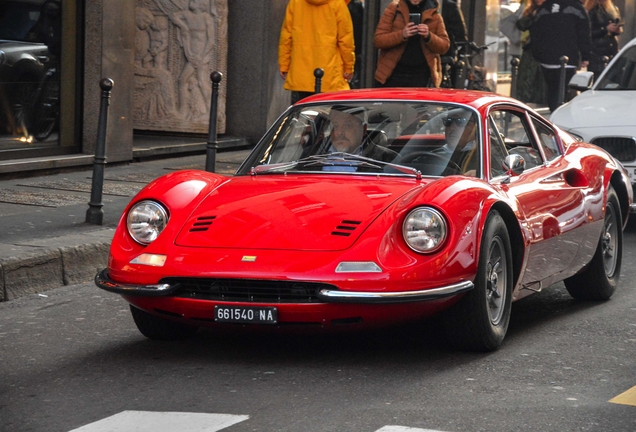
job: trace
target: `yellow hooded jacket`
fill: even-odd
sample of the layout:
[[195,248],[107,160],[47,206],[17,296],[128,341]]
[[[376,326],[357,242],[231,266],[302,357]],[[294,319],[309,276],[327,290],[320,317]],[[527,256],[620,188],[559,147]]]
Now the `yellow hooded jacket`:
[[279,44],[279,66],[281,73],[287,72],[284,89],[302,92],[314,92],[315,88],[314,70],[321,67],[324,71],[321,88],[323,92],[350,89],[349,84],[344,77],[344,73],[353,73],[355,61],[353,27],[350,14],[344,0],[290,0],[286,10],[286,16],[282,27]]

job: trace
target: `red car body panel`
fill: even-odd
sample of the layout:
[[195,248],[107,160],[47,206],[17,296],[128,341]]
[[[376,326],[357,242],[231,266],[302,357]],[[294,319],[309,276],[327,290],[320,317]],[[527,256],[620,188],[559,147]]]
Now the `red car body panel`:
[[[513,250],[517,252],[513,299],[518,299],[576,273],[590,260],[601,233],[606,196],[610,181],[626,182],[626,175],[615,161],[597,147],[576,142],[556,128],[560,135],[563,156],[503,183],[463,176],[436,178],[390,177],[338,173],[226,176],[198,171],[184,171],[168,174],[148,184],[133,200],[123,214],[112,243],[108,264],[108,277],[120,284],[159,284],[164,278],[225,278],[251,280],[308,281],[332,285],[345,292],[394,293],[433,289],[475,279],[485,218],[494,207],[508,216]],[[343,322],[377,324],[413,319],[449,308],[462,294],[439,299],[391,304],[321,303],[277,303],[279,323],[311,323],[326,327]],[[371,99],[451,102],[468,105],[481,113],[481,131],[486,130],[488,111],[501,104],[531,112],[527,106],[501,96],[479,92],[458,92],[451,90],[369,89],[316,95],[303,100],[303,104]],[[168,318],[214,326],[214,306],[238,303],[168,296],[123,295],[127,301],[142,309]],[[448,236],[442,248],[431,254],[416,253],[406,244],[401,231],[406,214],[423,204],[440,212],[448,222]],[[170,221],[157,239],[145,247],[132,239],[126,228],[126,217],[131,206],[147,198],[162,204],[169,213]],[[375,273],[340,273],[335,270],[341,262],[375,262],[382,271]],[[130,263],[142,253],[166,255],[165,265],[158,267]],[[631,205],[631,188],[621,195],[627,206]],[[483,154],[484,172],[488,172],[489,153]],[[248,306],[273,306],[265,302],[253,302]]]

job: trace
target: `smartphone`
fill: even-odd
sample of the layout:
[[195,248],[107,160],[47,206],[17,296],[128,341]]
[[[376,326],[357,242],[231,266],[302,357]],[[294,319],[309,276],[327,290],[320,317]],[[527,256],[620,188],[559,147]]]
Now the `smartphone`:
[[409,18],[411,23],[412,22],[418,25],[421,23],[421,13],[409,13]]

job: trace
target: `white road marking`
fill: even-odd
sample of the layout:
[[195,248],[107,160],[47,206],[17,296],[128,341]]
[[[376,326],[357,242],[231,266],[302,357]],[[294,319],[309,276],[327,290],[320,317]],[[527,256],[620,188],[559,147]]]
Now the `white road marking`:
[[215,432],[249,419],[247,415],[213,414],[202,413],[170,412],[124,411],[120,413],[70,431],[71,432],[175,432]]
[[427,429],[415,428],[408,427],[402,426],[391,425],[389,426],[385,426],[380,429],[379,429],[375,432],[442,432],[440,431]]

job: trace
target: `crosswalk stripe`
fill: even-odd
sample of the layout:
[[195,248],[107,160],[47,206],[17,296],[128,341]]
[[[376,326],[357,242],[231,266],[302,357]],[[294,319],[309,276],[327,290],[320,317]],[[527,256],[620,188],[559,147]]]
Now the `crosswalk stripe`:
[[375,432],[441,432],[441,431],[426,429],[406,427],[404,426],[391,425],[389,426],[385,426],[380,429],[379,429]]
[[119,431],[154,432],[216,432],[240,422],[247,420],[250,416],[244,415],[216,414],[199,413],[177,412],[124,411],[117,414],[70,431],[71,432],[96,432]]
[[611,403],[628,405],[636,406],[636,385],[630,389],[615,397],[608,401]]

